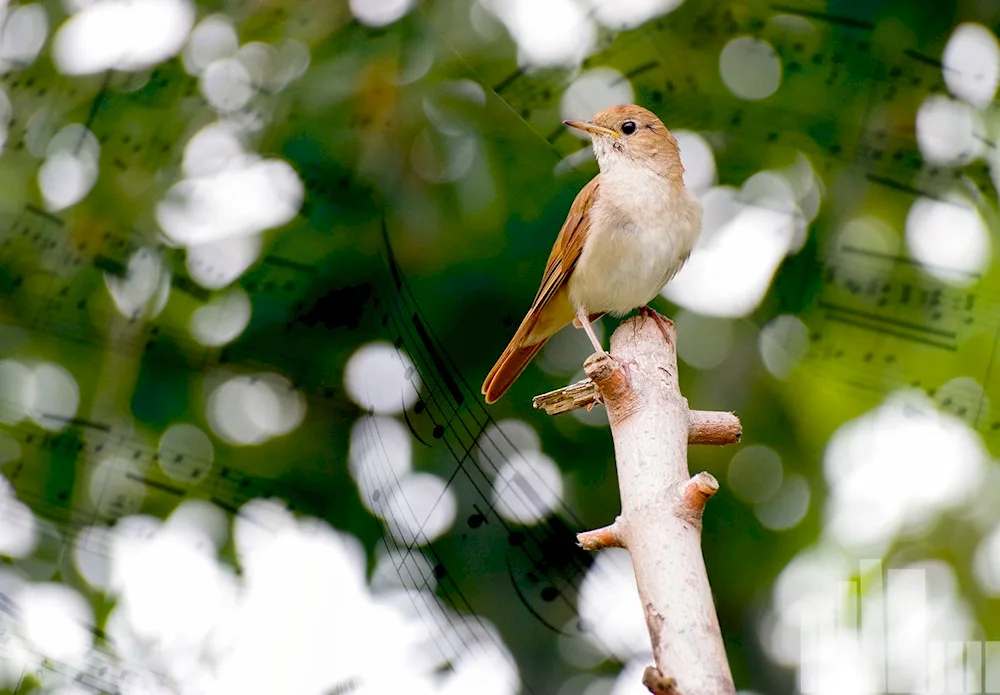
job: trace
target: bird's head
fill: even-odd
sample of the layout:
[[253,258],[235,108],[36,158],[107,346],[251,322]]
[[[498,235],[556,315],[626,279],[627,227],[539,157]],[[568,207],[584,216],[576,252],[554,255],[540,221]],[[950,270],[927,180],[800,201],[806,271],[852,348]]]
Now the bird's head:
[[567,120],[563,124],[585,131],[591,135],[594,151],[602,172],[623,164],[643,166],[667,176],[678,176],[683,174],[677,141],[654,113],[637,105],[617,105],[601,111],[588,122]]

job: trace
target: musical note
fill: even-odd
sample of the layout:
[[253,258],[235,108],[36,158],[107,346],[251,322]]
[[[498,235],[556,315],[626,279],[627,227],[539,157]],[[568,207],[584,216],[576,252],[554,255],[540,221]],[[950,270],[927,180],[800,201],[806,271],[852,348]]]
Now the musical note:
[[478,528],[484,524],[488,524],[489,522],[485,515],[481,511],[478,506],[474,504],[473,506],[475,513],[469,516],[467,522],[469,527],[473,529]]
[[[918,387],[933,395],[939,407],[965,420],[983,433],[993,433],[989,428],[989,408],[984,389],[968,375],[985,374],[982,384],[988,383],[992,361],[980,346],[1000,329],[995,313],[983,310],[984,302],[993,305],[998,297],[981,287],[979,273],[965,272],[962,283],[952,286],[936,278],[942,271],[910,256],[845,243],[827,257],[822,269],[823,286],[808,321],[811,335],[809,360],[823,361],[824,369],[839,375],[843,385],[876,398],[890,388]],[[949,384],[946,395],[939,397],[936,390],[944,381]],[[943,374],[959,377],[950,381]]]
[[[496,425],[439,343],[425,320],[402,272],[396,263],[388,233],[383,223],[383,240],[386,245],[387,275],[379,305],[389,308],[381,323],[392,336],[397,349],[403,349],[416,366],[426,390],[413,409],[413,416],[427,419],[432,425],[432,438],[445,447],[453,461],[452,484],[467,486],[473,496],[478,498],[466,525],[478,536],[488,532],[490,538],[506,538],[508,577],[517,599],[534,618],[553,631],[562,632],[562,626],[576,623],[575,595],[592,560],[575,544],[575,536],[557,516],[550,514],[535,527],[528,526],[517,529],[500,513],[489,492],[503,462],[500,455],[520,456],[518,450]],[[529,480],[517,472],[508,491],[524,508],[540,510],[547,508],[534,488],[537,484],[546,488],[546,496],[554,494],[542,478]],[[430,542],[422,539],[422,545],[435,553],[452,542],[445,538]],[[561,505],[558,511],[580,523],[571,510]],[[470,461],[473,450],[478,460]]]

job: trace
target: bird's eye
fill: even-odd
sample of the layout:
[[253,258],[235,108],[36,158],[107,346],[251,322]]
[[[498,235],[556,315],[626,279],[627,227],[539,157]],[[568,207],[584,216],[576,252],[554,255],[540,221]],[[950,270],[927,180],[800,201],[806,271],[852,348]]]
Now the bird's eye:
[[637,128],[636,122],[632,121],[627,121],[622,124],[622,131],[625,135],[629,135],[635,132]]

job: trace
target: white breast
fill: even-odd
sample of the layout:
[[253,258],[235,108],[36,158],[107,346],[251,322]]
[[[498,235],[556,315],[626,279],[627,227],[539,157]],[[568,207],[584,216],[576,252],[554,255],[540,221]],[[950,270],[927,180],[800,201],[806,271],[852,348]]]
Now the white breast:
[[617,167],[602,173],[598,198],[591,212],[591,226],[583,251],[569,281],[569,294],[575,309],[583,308],[589,313],[604,312],[619,316],[648,303],[678,271],[694,247],[701,229],[702,208],[697,198],[684,187],[672,188],[661,178],[638,167]]

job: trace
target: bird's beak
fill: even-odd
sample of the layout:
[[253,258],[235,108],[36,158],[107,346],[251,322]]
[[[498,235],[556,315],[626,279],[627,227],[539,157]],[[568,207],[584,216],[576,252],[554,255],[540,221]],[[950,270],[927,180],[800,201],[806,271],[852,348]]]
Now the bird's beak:
[[616,131],[597,125],[591,122],[586,122],[566,120],[564,124],[584,131],[594,135],[603,135],[617,138],[619,136]]

